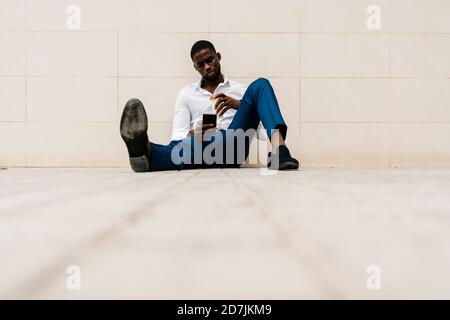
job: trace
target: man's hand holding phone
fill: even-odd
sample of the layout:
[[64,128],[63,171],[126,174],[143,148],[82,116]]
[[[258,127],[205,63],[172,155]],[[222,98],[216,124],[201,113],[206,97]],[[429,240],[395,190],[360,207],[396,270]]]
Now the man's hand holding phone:
[[220,94],[212,95],[210,98],[213,104],[216,114],[203,114],[203,120],[198,122],[195,127],[188,132],[188,136],[203,137],[204,133],[209,130],[216,128],[217,124],[217,117],[221,117],[227,110],[232,109],[239,109],[240,101],[227,96],[222,93],[218,93]]
[[194,129],[191,129],[188,133],[189,137],[190,136],[202,137],[204,133],[208,130],[214,129],[216,126],[215,124],[211,123],[203,123],[203,121],[199,121],[196,125]]

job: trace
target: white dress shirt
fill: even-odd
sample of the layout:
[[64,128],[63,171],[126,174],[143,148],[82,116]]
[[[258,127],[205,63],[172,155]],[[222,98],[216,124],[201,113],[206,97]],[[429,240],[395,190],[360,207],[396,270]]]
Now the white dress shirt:
[[[224,75],[224,82],[219,84],[213,94],[201,87],[201,81],[190,84],[180,90],[177,96],[173,121],[171,140],[180,140],[186,138],[189,130],[194,127],[198,122],[202,120],[204,112],[212,114],[216,112],[215,111],[212,100],[209,100],[211,96],[219,93],[223,93],[228,96],[234,99],[241,100],[247,88],[244,84],[230,80]],[[227,129],[236,113],[236,109],[228,109],[222,116],[217,118],[217,129]]]

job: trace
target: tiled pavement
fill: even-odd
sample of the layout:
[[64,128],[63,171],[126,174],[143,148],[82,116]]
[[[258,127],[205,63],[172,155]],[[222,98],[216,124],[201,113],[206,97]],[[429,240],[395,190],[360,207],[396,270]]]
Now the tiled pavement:
[[[97,298],[204,299],[229,298],[237,299],[368,298],[450,298],[450,169],[306,169],[269,175],[259,169],[204,170],[134,174],[128,168],[108,169],[9,169],[0,171],[0,298],[64,299]],[[81,267],[80,290],[69,290],[66,284],[71,275],[65,273],[71,264]],[[371,265],[378,266],[381,288],[371,291],[367,285],[378,273],[366,272]]]

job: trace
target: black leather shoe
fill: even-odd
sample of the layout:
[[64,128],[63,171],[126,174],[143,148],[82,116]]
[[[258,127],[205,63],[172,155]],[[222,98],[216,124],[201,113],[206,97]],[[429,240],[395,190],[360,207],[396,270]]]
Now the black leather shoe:
[[144,106],[140,100],[136,99],[130,99],[126,105],[122,114],[120,125],[120,134],[126,145],[129,155],[131,168],[136,172],[147,172],[149,169],[149,162],[151,149],[151,145],[148,139],[147,131],[148,129],[148,121]]
[[299,161],[292,157],[288,149],[285,145],[280,145],[277,149],[273,155],[270,151],[268,157],[268,162],[267,164],[269,169],[278,170],[295,170],[299,168]]

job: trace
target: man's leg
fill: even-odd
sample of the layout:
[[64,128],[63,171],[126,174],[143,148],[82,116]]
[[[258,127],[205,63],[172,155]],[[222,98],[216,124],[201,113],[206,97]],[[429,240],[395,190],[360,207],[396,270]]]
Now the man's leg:
[[182,140],[174,141],[167,145],[156,144],[149,142],[147,133],[148,127],[148,121],[144,106],[140,100],[136,99],[131,99],[127,103],[122,114],[120,125],[120,133],[127,147],[129,155],[131,168],[136,172],[175,170],[188,169],[230,167],[238,167],[233,163],[230,164],[205,162],[203,158],[203,150],[214,141],[223,138],[224,131],[219,132],[206,141],[203,141],[197,137],[188,137]]
[[239,129],[247,130],[252,129],[256,130],[261,120],[270,140],[272,137],[272,130],[278,129],[284,139],[286,139],[287,131],[287,126],[283,118],[273,89],[269,81],[264,78],[258,78],[249,85],[242,99],[234,118],[229,127],[229,128],[234,130]]
[[144,106],[140,100],[136,99],[130,99],[127,103],[122,114],[120,125],[120,132],[128,150],[131,168],[136,172],[142,172],[166,170],[180,170],[180,166],[173,163],[170,158],[171,150],[176,146],[179,141],[172,141],[168,146],[157,144],[149,143],[147,132],[148,128],[148,121]]
[[167,145],[156,144],[154,143],[150,143],[151,147],[151,154],[149,158],[149,166],[148,171],[158,171],[175,170],[179,170],[183,169],[183,164],[175,164],[172,160],[172,151],[176,145],[178,145],[181,141],[179,141],[172,141]]
[[[242,99],[234,118],[228,129],[234,130],[241,129],[245,131],[250,129],[256,131],[260,120],[267,132],[267,135],[272,143],[272,149],[274,153],[269,153],[269,167],[282,170],[287,169],[298,169],[299,163],[296,159],[292,158],[288,149],[285,145],[285,141],[287,134],[287,126],[283,118],[273,89],[269,81],[264,78],[258,78],[249,85]],[[251,138],[247,146],[247,141],[244,147],[247,158]],[[270,161],[273,157],[274,161]]]

